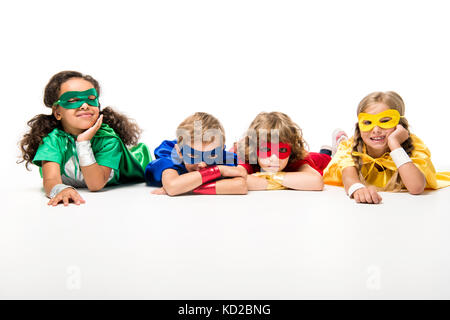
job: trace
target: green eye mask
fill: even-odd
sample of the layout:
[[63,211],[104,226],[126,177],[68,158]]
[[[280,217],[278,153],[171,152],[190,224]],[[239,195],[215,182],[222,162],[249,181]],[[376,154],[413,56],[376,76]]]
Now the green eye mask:
[[52,105],[59,105],[66,109],[75,109],[81,107],[85,103],[91,106],[98,107],[99,105],[98,98],[98,94],[95,88],[92,88],[85,91],[70,91],[66,92],[60,96],[59,100]]

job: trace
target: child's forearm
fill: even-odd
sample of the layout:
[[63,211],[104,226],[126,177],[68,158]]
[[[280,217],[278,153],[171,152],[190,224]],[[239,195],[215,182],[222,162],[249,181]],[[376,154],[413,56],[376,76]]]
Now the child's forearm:
[[349,189],[353,184],[357,183],[361,183],[356,167],[352,166],[351,166],[344,168],[342,172],[342,181],[346,192],[347,194]]
[[402,141],[398,141],[398,139],[389,139],[389,147],[391,151],[391,156],[397,167],[402,181],[409,193],[414,194],[420,194],[424,191],[426,184],[426,180],[423,174],[416,166],[411,160],[407,154],[402,147],[401,144]]
[[242,166],[241,165],[235,166],[217,165],[217,169],[218,167],[220,171],[222,176],[225,177],[241,177],[245,178],[247,177],[247,173],[246,169]]
[[201,174],[197,171],[195,171],[179,175],[176,173],[171,176],[172,173],[164,171],[163,174],[162,184],[164,189],[168,195],[173,196],[183,194],[191,191],[201,185],[202,185],[202,178]]
[[50,196],[50,193],[54,186],[59,185],[57,184],[62,184],[62,182],[61,178],[44,178],[43,180],[43,184],[45,192],[47,196]]
[[284,178],[282,182],[283,186],[292,189],[298,190],[319,191],[323,190],[324,185],[322,176],[318,172],[317,174],[308,172],[289,172],[284,174]]
[[426,185],[426,181],[425,177],[422,172],[418,169],[414,163],[410,162],[402,165],[398,168],[399,173],[402,181],[409,193],[414,194],[421,194],[424,190]]
[[49,161],[43,161],[42,165],[43,183],[44,189],[47,196],[50,196],[50,194],[52,190],[56,185],[61,184],[62,184],[62,181],[60,171],[60,165],[57,163]]
[[268,184],[266,179],[259,177],[254,176],[252,175],[248,175],[247,178],[247,184],[248,190],[254,190],[252,191],[262,190],[266,190]]
[[234,178],[218,180],[216,183],[216,194],[247,194],[248,192],[247,183],[245,179],[241,177],[238,177]]
[[105,186],[108,181],[110,177],[111,172],[111,168],[99,165],[95,163],[88,166],[81,166],[81,170],[86,184],[90,191],[99,191]]

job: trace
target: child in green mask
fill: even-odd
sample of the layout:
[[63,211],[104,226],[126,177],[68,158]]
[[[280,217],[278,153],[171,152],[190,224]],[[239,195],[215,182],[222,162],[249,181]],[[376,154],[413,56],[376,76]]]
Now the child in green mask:
[[[144,168],[152,160],[148,149],[143,143],[137,144],[141,132],[138,126],[125,116],[116,112],[109,107],[101,110],[98,99],[100,90],[98,82],[90,76],[74,71],[63,71],[53,76],[45,88],[44,99],[44,104],[53,110],[51,115],[39,114],[27,123],[32,128],[25,135],[20,143],[23,161],[26,161],[26,166],[31,163],[40,167],[45,191],[50,200],[47,204],[55,206],[62,201],[66,207],[71,201],[78,205],[85,202],[74,187],[86,187],[91,191],[97,191],[108,185],[112,185],[128,182],[139,182],[144,181]],[[126,146],[132,146],[129,150]]]

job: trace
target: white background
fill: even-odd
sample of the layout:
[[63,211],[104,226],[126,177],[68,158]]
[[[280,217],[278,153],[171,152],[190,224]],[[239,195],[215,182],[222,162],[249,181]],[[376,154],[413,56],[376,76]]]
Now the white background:
[[218,117],[225,127],[228,145],[243,133],[258,112],[278,110],[287,113],[299,124],[312,151],[331,143],[330,135],[334,128],[341,127],[351,133],[355,127],[357,103],[367,94],[374,91],[395,90],[404,98],[411,130],[424,140],[431,150],[436,163],[449,164],[447,120],[450,114],[448,94],[450,67],[449,12],[445,1],[174,1],[27,1],[2,3],[0,13],[1,43],[1,82],[3,114],[2,137],[8,137],[8,156],[0,159],[9,165],[18,154],[16,144],[26,129],[26,121],[38,113],[48,113],[42,102],[43,90],[51,75],[63,70],[77,70],[94,76],[102,86],[102,106],[110,105],[136,119],[145,132],[142,139],[152,150],[164,139],[173,138],[177,124],[195,111],[206,111]]
[[[329,193],[271,192],[272,202],[263,192],[242,197],[192,198],[149,198],[149,190],[140,186],[110,190],[99,194],[82,192],[88,203],[81,208],[46,208],[38,170],[29,172],[15,162],[19,153],[17,144],[26,129],[26,121],[39,113],[49,113],[42,103],[44,86],[52,75],[63,70],[75,70],[95,76],[102,86],[101,104],[109,105],[137,120],[144,131],[142,139],[152,150],[164,139],[173,139],[177,124],[195,111],[206,111],[218,117],[226,129],[228,146],[240,136],[259,111],[283,111],[301,126],[312,152],[329,143],[333,129],[339,126],[351,134],[356,118],[356,107],[363,97],[373,91],[395,90],[403,97],[412,132],[422,138],[431,150],[437,169],[450,171],[448,143],[450,47],[448,39],[450,24],[447,1],[53,1],[4,1],[0,6],[0,75],[3,151],[0,159],[3,200],[7,208],[0,218],[0,297],[80,298],[119,297],[186,298],[413,297],[449,297],[448,218],[448,189],[417,197],[401,194],[386,194],[384,205],[376,207],[358,206],[346,199],[341,189],[327,187]],[[75,293],[65,284],[79,267],[84,275],[83,289]],[[219,211],[208,215],[208,208],[218,205],[240,204],[243,209],[232,214]],[[375,282],[375,292],[369,282],[381,272],[384,281],[382,288]]]

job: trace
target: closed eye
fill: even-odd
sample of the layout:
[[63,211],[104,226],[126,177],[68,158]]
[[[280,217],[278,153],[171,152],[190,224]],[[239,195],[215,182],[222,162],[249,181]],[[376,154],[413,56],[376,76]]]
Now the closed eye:
[[67,101],[69,102],[76,102],[80,100],[79,98],[72,98]]
[[92,95],[88,97],[90,100],[95,100],[96,98],[96,96]]

